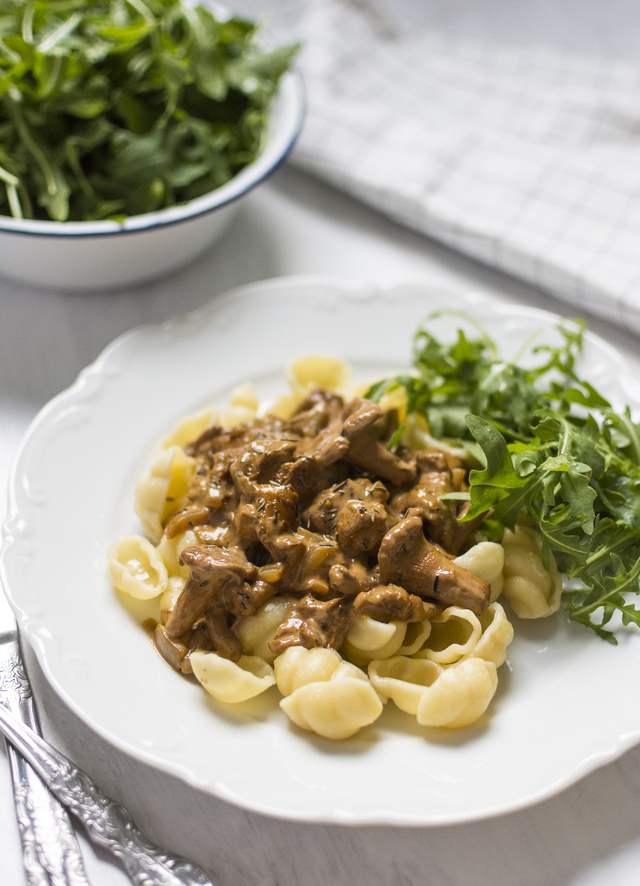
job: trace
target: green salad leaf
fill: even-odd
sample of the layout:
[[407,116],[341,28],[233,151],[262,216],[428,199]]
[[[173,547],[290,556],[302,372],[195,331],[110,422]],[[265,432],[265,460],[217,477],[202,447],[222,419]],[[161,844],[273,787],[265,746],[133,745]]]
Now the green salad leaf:
[[[608,400],[576,372],[586,326],[582,319],[559,324],[560,344],[532,347],[514,363],[501,359],[493,341],[482,331],[470,338],[460,327],[453,342],[443,343],[430,331],[442,312],[431,315],[417,331],[414,342],[414,374],[385,379],[370,388],[366,395],[378,401],[386,392],[402,386],[407,394],[407,414],[418,414],[427,421],[432,437],[462,444],[481,463],[469,473],[469,507],[464,520],[486,515],[482,530],[488,538],[500,539],[506,527],[512,530],[520,517],[535,522],[541,533],[545,564],[551,552],[566,579],[563,597],[569,618],[591,629],[611,643],[617,643],[611,622],[617,613],[623,624],[640,624],[640,608],[633,598],[640,590],[640,426],[633,420],[629,408],[615,412]],[[389,445],[395,445],[405,431],[402,426]]]
[[221,186],[257,156],[263,144],[271,100],[298,47],[290,46],[264,51],[256,40],[256,25],[236,17],[218,18],[206,7],[184,4],[178,0],[0,0],[0,214],[55,221],[90,220],[136,215],[193,199]]

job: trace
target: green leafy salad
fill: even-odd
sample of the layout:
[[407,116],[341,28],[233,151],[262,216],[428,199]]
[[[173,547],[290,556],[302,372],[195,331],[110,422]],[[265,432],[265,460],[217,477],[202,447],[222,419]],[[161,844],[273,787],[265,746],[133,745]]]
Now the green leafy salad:
[[257,156],[263,144],[271,101],[297,49],[291,46],[264,51],[256,41],[256,25],[235,17],[217,18],[208,8],[170,0],[0,0],[0,214],[36,219],[64,221],[118,218],[149,212],[193,199],[221,186]]
[[[477,461],[477,468],[470,472],[468,492],[452,493],[442,498],[469,498],[470,504],[464,520],[487,514],[481,530],[488,538],[497,540],[519,520],[533,521],[541,533],[545,564],[551,551],[561,573],[566,574],[564,601],[569,617],[616,645],[612,619],[618,613],[623,625],[640,624],[640,609],[628,598],[639,591],[640,561],[640,425],[634,422],[628,408],[619,413],[589,382],[577,377],[576,366],[586,325],[580,320],[561,323],[562,345],[529,348],[529,368],[500,359],[495,345],[481,329],[477,337],[469,337],[460,328],[453,343],[442,344],[428,327],[440,314],[433,314],[417,332],[414,343],[414,374],[389,378],[374,385],[366,395],[378,401],[384,393],[402,386],[406,391],[407,413],[423,417],[433,438],[461,443]],[[389,445],[394,446],[405,432],[402,425]]]

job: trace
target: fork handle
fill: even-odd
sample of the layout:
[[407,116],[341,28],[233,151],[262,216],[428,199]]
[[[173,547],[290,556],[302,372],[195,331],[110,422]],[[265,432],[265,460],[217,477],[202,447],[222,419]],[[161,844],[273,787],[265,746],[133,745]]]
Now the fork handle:
[[[17,822],[23,849],[23,861],[28,886],[89,886],[75,832],[67,813],[26,760],[12,745],[8,744],[7,749],[14,794]],[[39,732],[39,725],[30,687],[17,650],[1,664],[0,697],[22,722],[35,732]]]
[[4,706],[0,704],[0,727],[9,741],[19,750],[62,804],[82,821],[91,840],[120,859],[136,886],[213,886],[205,872],[193,863],[153,845],[139,831],[128,812],[122,805],[107,797],[86,774],[38,735],[25,727]]
[[22,756],[9,743],[7,747],[14,792],[16,814],[23,850],[23,860],[28,886],[89,886],[75,833],[66,812]]

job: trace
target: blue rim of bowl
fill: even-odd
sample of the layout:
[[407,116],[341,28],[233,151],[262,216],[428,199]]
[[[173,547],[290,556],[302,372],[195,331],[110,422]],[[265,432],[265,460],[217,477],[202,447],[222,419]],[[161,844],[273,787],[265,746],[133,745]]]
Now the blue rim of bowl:
[[128,217],[122,222],[109,221],[67,222],[21,219],[0,215],[0,234],[13,234],[39,238],[66,238],[111,237],[120,235],[147,232],[154,229],[186,222],[232,204],[274,173],[287,158],[293,149],[303,127],[306,111],[306,95],[303,78],[298,68],[294,67],[282,77],[273,103],[281,102],[285,117],[283,128],[277,127],[262,153],[224,185],[192,201],[168,207],[157,212]]

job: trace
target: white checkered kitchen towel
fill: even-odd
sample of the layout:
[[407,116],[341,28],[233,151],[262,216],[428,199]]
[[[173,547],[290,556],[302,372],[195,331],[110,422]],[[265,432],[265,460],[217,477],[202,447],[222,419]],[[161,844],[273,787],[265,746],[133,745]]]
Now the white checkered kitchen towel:
[[640,333],[640,64],[580,56],[549,47],[494,44],[430,32],[400,36],[386,28],[369,0],[296,0],[297,21],[290,17],[286,37],[300,37],[306,45],[299,59],[308,90],[308,116],[294,161],[403,223],[487,263],[525,279],[574,305],[576,312],[590,311]]

